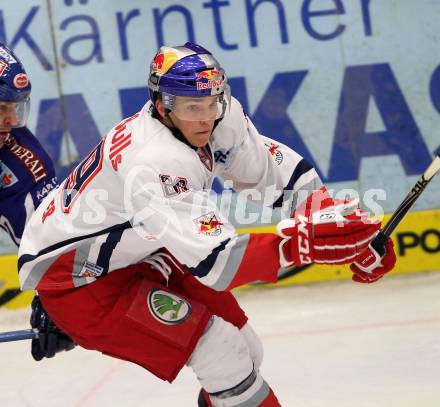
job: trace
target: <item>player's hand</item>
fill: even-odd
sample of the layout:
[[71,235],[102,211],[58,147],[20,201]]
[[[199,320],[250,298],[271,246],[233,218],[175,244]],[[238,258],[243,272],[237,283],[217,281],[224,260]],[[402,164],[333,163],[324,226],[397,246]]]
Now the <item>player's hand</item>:
[[350,267],[351,270],[354,274],[352,278],[353,281],[361,283],[372,283],[383,277],[383,275],[390,271],[394,268],[396,262],[396,258],[393,241],[380,232],[377,236],[370,244],[367,248],[356,260]]
[[282,267],[299,266],[310,263],[315,263],[335,265],[351,263],[365,250],[380,228],[380,222],[372,222],[367,213],[357,208],[358,200],[353,200],[333,204],[323,209],[295,212],[292,218],[281,221],[277,226],[278,233],[283,239],[280,245],[280,262]]
[[38,330],[38,338],[32,340],[31,349],[32,356],[34,360],[39,361],[45,357],[49,358],[54,357],[56,353],[73,349],[76,345],[71,339],[71,338],[62,332],[55,324],[44,309],[38,295],[35,295],[31,305],[32,309],[30,320],[30,323],[33,328]]

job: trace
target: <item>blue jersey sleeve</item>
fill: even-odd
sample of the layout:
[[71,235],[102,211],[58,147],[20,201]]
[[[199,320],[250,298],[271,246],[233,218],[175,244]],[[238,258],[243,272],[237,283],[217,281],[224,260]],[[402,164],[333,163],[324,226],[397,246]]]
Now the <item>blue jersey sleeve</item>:
[[14,129],[0,152],[0,225],[11,237],[15,244],[19,244],[26,223],[34,211],[51,190],[55,189],[58,185],[53,163],[50,157],[36,138],[26,127]]

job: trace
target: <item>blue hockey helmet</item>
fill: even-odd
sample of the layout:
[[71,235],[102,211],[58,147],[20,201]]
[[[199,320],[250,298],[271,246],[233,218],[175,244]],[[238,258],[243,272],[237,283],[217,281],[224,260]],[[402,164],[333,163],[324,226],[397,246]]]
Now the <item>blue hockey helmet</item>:
[[[188,42],[184,45],[173,47],[161,46],[150,65],[148,84],[151,99],[154,104],[160,94],[166,110],[173,112],[183,120],[193,120],[220,119],[230,105],[230,90],[225,72],[218,62],[210,52],[198,44]],[[189,105],[183,106],[176,103],[179,99],[194,100],[198,98],[210,97],[212,101],[206,109],[201,106]]]
[[0,128],[13,128],[22,127],[26,124],[29,113],[31,86],[29,79],[21,62],[8,47],[0,43]]

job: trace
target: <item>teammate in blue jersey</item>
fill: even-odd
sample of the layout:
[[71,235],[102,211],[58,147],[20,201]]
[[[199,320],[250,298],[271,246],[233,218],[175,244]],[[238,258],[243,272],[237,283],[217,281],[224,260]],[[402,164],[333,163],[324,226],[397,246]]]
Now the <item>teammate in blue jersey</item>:
[[[27,119],[29,114],[31,84],[22,64],[15,54],[5,45],[0,44],[0,225],[10,236],[13,242],[19,246],[25,225],[34,211],[49,192],[56,188],[58,184],[52,160],[36,138],[26,126]],[[36,295],[32,304],[31,326],[40,330],[39,339],[34,339],[32,343],[32,356],[37,360],[55,355],[56,351],[73,348],[73,342],[56,327],[42,307],[39,299]]]

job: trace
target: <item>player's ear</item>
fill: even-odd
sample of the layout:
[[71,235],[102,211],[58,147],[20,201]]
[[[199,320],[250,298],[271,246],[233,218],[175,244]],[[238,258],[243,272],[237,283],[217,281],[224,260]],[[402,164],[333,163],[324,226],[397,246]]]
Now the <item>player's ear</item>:
[[155,107],[156,109],[159,113],[161,117],[161,118],[165,118],[166,114],[165,108],[163,103],[161,99],[158,98],[155,102]]

